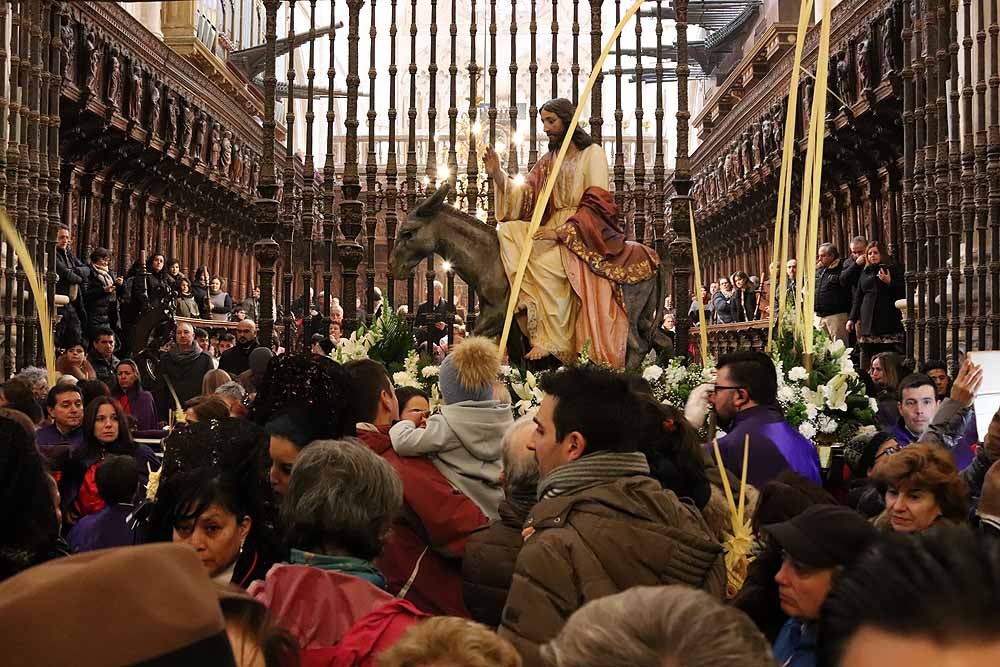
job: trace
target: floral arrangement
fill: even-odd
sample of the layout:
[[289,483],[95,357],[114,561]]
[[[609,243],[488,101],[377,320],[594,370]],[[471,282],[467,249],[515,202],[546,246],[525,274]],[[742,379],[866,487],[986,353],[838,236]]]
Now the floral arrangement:
[[[833,341],[817,327],[814,333],[814,351],[811,371],[805,370],[801,341],[796,339],[790,327],[784,325],[775,337],[772,353],[777,372],[777,399],[788,422],[804,436],[816,442],[846,442],[860,433],[872,432],[877,402],[869,397],[851,359],[852,350],[839,341]],[[429,394],[432,411],[440,404],[439,370],[430,357],[418,354],[408,323],[384,308],[384,314],[368,328],[362,326],[332,352],[331,357],[341,363],[364,358],[376,359],[386,367],[396,387],[417,387]],[[715,370],[712,358],[706,365],[688,365],[679,356],[662,362],[651,353],[642,364],[641,376],[650,386],[656,399],[683,410],[692,391],[700,385],[715,382]],[[531,413],[540,405],[543,395],[538,383],[545,371],[533,372],[525,368],[503,366],[501,378],[510,392],[512,409],[516,417]],[[592,363],[585,348],[577,363]]]
[[815,441],[846,442],[859,433],[874,432],[875,413],[878,407],[875,399],[867,396],[865,386],[855,369],[851,356],[852,349],[839,340],[833,341],[823,332],[817,328],[814,334],[814,349],[811,372],[802,365],[803,354],[800,342],[788,331],[781,331],[775,339],[772,354],[777,369],[778,381],[777,399],[788,422],[804,436]]
[[661,402],[669,404],[683,410],[692,391],[698,386],[705,383],[715,383],[715,371],[714,366],[711,362],[704,367],[696,364],[686,365],[681,357],[674,357],[663,366],[653,363],[645,364],[641,372],[642,377],[652,388],[654,397]]

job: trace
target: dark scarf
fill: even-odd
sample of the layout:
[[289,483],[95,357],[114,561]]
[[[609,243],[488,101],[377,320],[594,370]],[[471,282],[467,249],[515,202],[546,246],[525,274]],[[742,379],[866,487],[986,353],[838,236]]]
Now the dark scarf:
[[644,453],[639,452],[597,452],[556,468],[540,481],[537,496],[539,500],[552,498],[579,490],[586,487],[637,475],[649,475],[650,469]]
[[182,364],[188,364],[199,356],[205,353],[196,342],[192,344],[191,349],[183,350],[178,347],[172,348],[167,354],[175,361]]

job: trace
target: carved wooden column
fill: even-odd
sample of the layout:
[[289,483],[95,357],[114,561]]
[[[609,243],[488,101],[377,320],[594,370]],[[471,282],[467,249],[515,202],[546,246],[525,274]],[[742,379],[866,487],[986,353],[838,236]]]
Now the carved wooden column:
[[357,107],[360,78],[358,72],[358,50],[360,14],[363,0],[347,0],[349,13],[348,26],[348,50],[347,103],[345,125],[345,165],[341,187],[342,199],[340,206],[341,214],[341,227],[344,237],[337,241],[343,279],[341,304],[343,308],[346,329],[351,331],[355,327],[358,267],[365,250],[356,240],[360,232],[364,209],[363,203],[359,200],[360,186],[358,167]]
[[266,18],[265,39],[265,51],[263,136],[260,178],[258,186],[259,198],[255,201],[256,223],[260,238],[254,243],[253,252],[258,265],[258,284],[261,290],[258,315],[259,339],[263,345],[270,347],[274,322],[274,295],[273,284],[275,271],[274,267],[279,257],[280,247],[273,237],[278,224],[279,204],[275,198],[277,191],[274,162],[276,77],[275,73],[277,14],[279,0],[264,0]]
[[671,200],[671,222],[675,237],[668,248],[673,269],[671,292],[676,324],[674,351],[677,355],[687,355],[690,321],[688,314],[690,306],[689,288],[692,269],[692,250],[690,234],[690,212],[694,203],[689,195],[691,179],[688,151],[688,124],[689,120],[687,83],[689,74],[687,32],[688,0],[675,0],[677,65],[677,145],[676,162],[673,182],[676,194]]

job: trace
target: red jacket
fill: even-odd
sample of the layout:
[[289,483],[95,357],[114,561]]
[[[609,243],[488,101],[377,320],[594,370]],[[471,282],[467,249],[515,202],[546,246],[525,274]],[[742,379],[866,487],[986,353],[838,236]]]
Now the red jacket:
[[400,476],[404,487],[404,508],[376,565],[387,579],[389,591],[396,595],[416,573],[404,597],[429,614],[470,617],[463,601],[461,567],[466,541],[477,528],[486,524],[488,520],[474,503],[453,487],[428,458],[422,457],[399,457],[392,448],[386,427],[381,427],[379,432],[358,430],[358,438],[371,449],[389,462]]
[[405,600],[397,599],[361,578],[308,566],[280,564],[273,567],[264,581],[254,581],[249,590],[250,594],[267,606],[279,625],[294,635],[301,648],[299,655],[302,667],[374,667],[378,654],[394,645],[408,628],[428,616]]

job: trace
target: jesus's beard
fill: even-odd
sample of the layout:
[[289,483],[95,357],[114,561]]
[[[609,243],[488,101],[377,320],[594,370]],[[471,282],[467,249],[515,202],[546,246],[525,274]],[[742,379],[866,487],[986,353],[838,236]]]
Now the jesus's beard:
[[557,137],[553,138],[552,136],[549,137],[548,148],[549,152],[554,152],[558,151],[561,147],[566,135],[565,132]]

